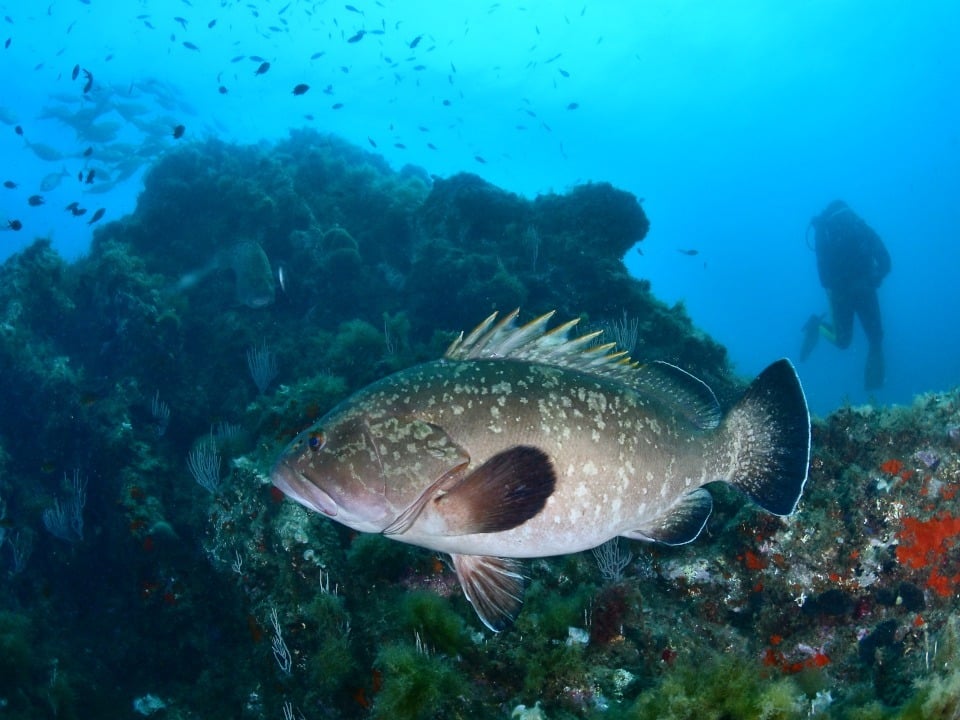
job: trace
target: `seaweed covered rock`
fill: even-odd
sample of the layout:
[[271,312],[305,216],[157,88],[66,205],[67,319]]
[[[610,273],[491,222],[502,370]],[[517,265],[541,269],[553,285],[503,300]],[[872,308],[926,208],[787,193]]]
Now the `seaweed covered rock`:
[[542,233],[560,238],[562,243],[561,254],[568,258],[584,252],[610,260],[619,261],[634,244],[643,240],[649,229],[649,222],[640,204],[633,194],[615,188],[607,182],[581,184],[565,195],[552,194],[538,197],[534,204],[534,221]]
[[[707,642],[731,644],[756,620],[766,629],[782,619],[771,610],[788,593],[777,575],[758,591],[749,574],[778,567],[771,556],[786,531],[778,520],[762,526],[762,537],[737,529],[734,546],[707,544],[708,566],[697,565],[680,550],[649,552],[617,586],[605,586],[588,557],[576,556],[531,563],[528,604],[517,633],[483,639],[450,567],[414,549],[354,534],[288,504],[268,487],[269,469],[280,446],[360,386],[441,352],[456,332],[469,329],[494,310],[523,309],[524,318],[555,309],[562,318],[581,317],[583,330],[604,329],[639,359],[667,359],[708,380],[724,401],[738,389],[723,348],[697,331],[683,307],[658,302],[649,283],[629,276],[621,257],[648,229],[643,209],[634,197],[600,182],[530,201],[467,174],[435,180],[415,168],[394,172],[381,157],[312,130],[297,130],[275,145],[233,146],[216,140],[183,146],[163,156],[149,172],[135,213],[98,228],[89,255],[68,265],[41,241],[0,266],[0,446],[9,451],[0,488],[0,520],[39,539],[34,559],[0,595],[32,612],[36,632],[62,627],[65,641],[84,640],[57,654],[80,667],[89,647],[116,627],[134,628],[130,638],[116,636],[81,687],[88,716],[122,715],[150,682],[151,668],[176,665],[159,687],[172,715],[185,707],[210,717],[268,716],[288,700],[346,718],[361,711],[392,718],[541,701],[548,714],[587,715],[602,708],[604,692],[626,706],[657,681],[666,650],[695,657],[701,639],[674,636],[676,612],[697,613]],[[68,543],[45,531],[40,517],[64,491],[59,479],[75,467],[88,477],[85,537]],[[839,622],[837,614],[820,613],[795,619],[795,641],[813,644],[812,621]],[[919,605],[906,582],[928,594],[929,577],[902,568],[897,578],[911,608]],[[737,526],[738,504],[718,511],[715,530]],[[105,679],[117,690],[100,708],[88,698]],[[35,672],[25,680],[40,698],[50,679]],[[290,665],[277,666],[280,640],[289,645]],[[836,599],[817,586],[817,598]]]
[[525,227],[529,220],[530,205],[517,195],[503,190],[470,173],[460,173],[448,179],[436,179],[429,196],[420,209],[419,216],[424,228],[428,234],[447,238],[455,246],[477,252],[484,252],[484,248],[516,250],[507,231],[514,226]]

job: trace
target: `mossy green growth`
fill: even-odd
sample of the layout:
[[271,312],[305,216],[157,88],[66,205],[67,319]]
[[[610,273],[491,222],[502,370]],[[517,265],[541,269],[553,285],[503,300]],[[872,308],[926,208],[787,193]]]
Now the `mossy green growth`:
[[347,564],[352,584],[357,587],[375,584],[377,580],[397,581],[416,561],[416,550],[407,545],[390,540],[378,534],[359,534],[351,543],[347,555]]
[[317,640],[317,645],[309,654],[307,662],[307,671],[309,679],[309,686],[318,692],[321,697],[329,697],[342,688],[350,677],[357,672],[359,666],[351,648],[350,617],[344,606],[342,598],[328,593],[321,593],[307,606],[306,617],[316,629],[314,636]]
[[585,583],[576,584],[569,595],[547,588],[539,581],[535,581],[530,584],[525,595],[523,612],[518,616],[516,623],[517,630],[523,634],[555,640],[566,640],[570,627],[585,627],[584,613],[595,590],[595,586]]
[[455,612],[450,601],[428,590],[416,590],[404,595],[401,604],[399,618],[401,627],[405,628],[411,636],[417,632],[425,645],[432,650],[453,656],[461,653],[469,639],[466,626],[462,617]]
[[960,619],[953,615],[949,620],[937,638],[937,649],[930,662],[930,666],[937,669],[923,675],[915,684],[916,692],[908,701],[901,706],[899,713],[893,716],[899,720],[956,720],[960,715],[960,668],[957,663],[960,659]]
[[386,644],[377,655],[375,666],[383,676],[383,686],[376,695],[371,716],[376,719],[393,720],[430,720],[434,718],[455,719],[475,716],[470,713],[469,704],[463,701],[468,689],[463,675],[448,658],[418,651],[411,643]]
[[766,678],[759,667],[734,656],[711,656],[674,665],[667,673],[659,685],[644,692],[626,715],[630,720],[723,720],[736,717],[741,720],[789,720],[807,717],[809,706],[805,696],[789,677]]
[[32,670],[33,629],[27,616],[9,612],[0,612],[0,694],[7,696],[12,692],[22,688],[29,678]]
[[333,372],[347,378],[350,387],[360,387],[379,377],[377,369],[386,352],[386,339],[383,331],[365,321],[357,319],[348,321],[341,324],[328,349],[324,359],[325,363]]

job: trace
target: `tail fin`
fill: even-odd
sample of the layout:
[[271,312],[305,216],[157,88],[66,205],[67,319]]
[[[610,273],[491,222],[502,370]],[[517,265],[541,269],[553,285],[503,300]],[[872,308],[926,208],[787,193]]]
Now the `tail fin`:
[[723,420],[721,434],[727,447],[737,448],[733,471],[727,480],[769,512],[779,515],[791,515],[799,501],[807,478],[811,444],[810,419],[805,397],[797,373],[788,359],[781,359],[768,366],[751,384],[742,398]]

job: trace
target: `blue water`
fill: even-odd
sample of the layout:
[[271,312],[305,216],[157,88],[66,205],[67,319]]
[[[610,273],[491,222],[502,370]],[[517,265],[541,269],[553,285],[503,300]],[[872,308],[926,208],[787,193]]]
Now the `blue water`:
[[[396,167],[412,162],[441,177],[466,170],[524,196],[604,179],[643,198],[652,225],[648,238],[625,258],[632,273],[650,279],[655,293],[668,303],[683,302],[697,325],[728,347],[738,371],[750,376],[777,356],[797,354],[803,321],[827,308],[804,235],[808,219],[833,198],[843,198],[881,234],[893,258],[893,271],[881,289],[888,367],[886,387],[870,397],[861,389],[865,342],[859,331],[849,351],[821,347],[799,368],[814,410],[822,414],[846,402],[909,403],[914,393],[952,388],[960,382],[960,335],[957,331],[960,205],[959,95],[960,58],[953,48],[960,6],[952,2],[607,2],[353,2],[131,2],[57,0],[0,4],[3,82],[0,100],[2,179],[18,182],[16,190],[0,188],[0,220],[21,219],[24,230],[0,232],[0,259],[44,235],[69,259],[83,253],[91,238],[93,209],[105,207],[104,223],[132,211],[148,163],[166,148],[209,136],[245,143],[284,137],[289,128],[309,125],[379,151]],[[148,133],[124,124],[116,140],[143,152],[139,170],[108,193],[93,195],[74,175],[97,164],[100,145],[89,163],[78,155],[90,144],[57,120],[39,118],[44,107],[88,108],[96,97],[148,104],[154,126]],[[26,205],[43,177],[63,167],[70,173],[39,208]],[[19,123],[28,139],[70,154],[61,161],[39,161],[12,128]],[[160,82],[174,101],[163,109],[143,89],[148,81]],[[84,76],[70,80],[75,63],[94,74],[92,93],[83,96]],[[62,207],[78,199],[89,211],[74,219]],[[272,67],[260,76],[250,55],[261,55]],[[187,128],[181,141],[171,138],[177,124]],[[299,97],[290,92],[300,82],[311,88]]]

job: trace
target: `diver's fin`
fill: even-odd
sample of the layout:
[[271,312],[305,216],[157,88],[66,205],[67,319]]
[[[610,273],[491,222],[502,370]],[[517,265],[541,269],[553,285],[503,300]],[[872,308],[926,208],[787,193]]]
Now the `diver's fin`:
[[686,544],[696,539],[702,531],[712,511],[712,497],[706,489],[700,488],[683,496],[666,512],[640,528],[623,534],[623,536],[631,539],[650,540],[673,546]]
[[781,359],[768,366],[751,384],[742,398],[724,419],[718,439],[722,446],[739,448],[733,471],[725,479],[746,494],[763,508],[776,515],[788,515],[793,512],[801,496],[807,479],[811,445],[810,419],[805,397],[797,373],[788,359]]
[[500,632],[511,624],[521,608],[524,589],[524,579],[520,571],[520,563],[514,559],[484,556],[452,554],[452,560],[459,580],[465,594],[483,623],[494,632]]
[[517,445],[493,456],[449,489],[438,491],[431,500],[431,513],[444,518],[448,534],[490,533],[509,530],[522,524],[539,513],[554,490],[556,483],[556,475],[550,457],[537,447]]

